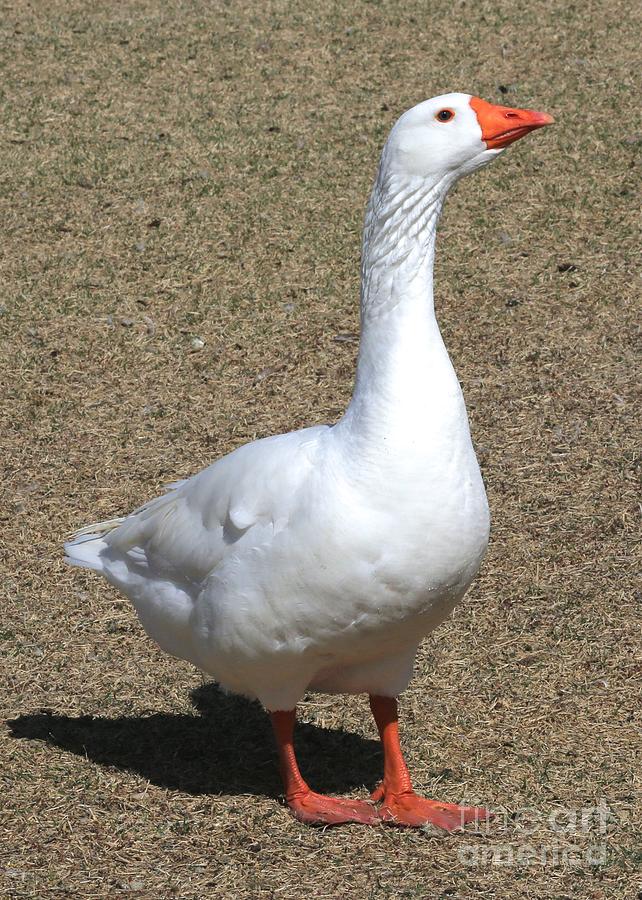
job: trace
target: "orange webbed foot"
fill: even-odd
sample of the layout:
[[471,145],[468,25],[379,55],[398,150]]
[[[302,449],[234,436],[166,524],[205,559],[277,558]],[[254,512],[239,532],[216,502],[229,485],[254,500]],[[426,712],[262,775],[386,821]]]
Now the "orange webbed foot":
[[381,784],[372,794],[372,800],[382,802],[379,811],[379,819],[387,824],[408,827],[419,827],[430,824],[448,832],[459,830],[468,824],[487,820],[492,817],[492,813],[483,807],[465,806],[423,798],[410,791],[399,793],[387,793]]
[[310,790],[298,793],[287,798],[288,807],[296,819],[308,825],[336,825],[350,823],[357,823],[369,825],[375,825],[381,821],[377,811],[371,803],[355,799],[335,797],[329,797]]

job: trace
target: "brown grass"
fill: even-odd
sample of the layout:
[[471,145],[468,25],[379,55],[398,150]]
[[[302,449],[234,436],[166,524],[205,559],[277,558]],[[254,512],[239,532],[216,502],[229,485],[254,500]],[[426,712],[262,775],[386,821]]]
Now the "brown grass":
[[[189,2],[138,0],[99,4],[45,1],[4,5],[1,19],[1,289],[4,561],[1,639],[6,672],[1,741],[3,897],[188,898],[632,897],[635,892],[632,807],[635,791],[635,641],[631,570],[635,515],[635,392],[632,366],[637,315],[635,157],[642,141],[635,78],[639,34],[629,3],[364,2],[341,4]],[[307,830],[275,802],[280,791],[268,729],[260,709],[217,694],[190,666],[162,655],[144,635],[131,609],[101,580],[62,566],[60,541],[74,526],[129,510],[172,481],[253,437],[338,417],[350,394],[356,343],[336,336],[356,333],[360,220],[382,142],[397,113],[427,96],[455,88],[554,113],[560,124],[512,148],[496,166],[461,185],[446,207],[438,253],[439,320],[464,387],[493,513],[492,545],[481,576],[454,618],[426,642],[403,706],[405,743],[418,787],[446,799],[482,800],[503,811],[531,808],[527,816],[502,816],[485,834],[447,837],[383,829]],[[320,789],[362,792],[376,780],[381,761],[364,699],[312,697],[302,707],[301,757],[310,780]],[[549,816],[603,801],[612,812],[606,833],[552,830]],[[548,860],[498,865],[491,855],[528,849],[548,850]],[[596,843],[607,850],[599,865],[588,865],[581,853]],[[578,865],[550,853],[580,847]]]

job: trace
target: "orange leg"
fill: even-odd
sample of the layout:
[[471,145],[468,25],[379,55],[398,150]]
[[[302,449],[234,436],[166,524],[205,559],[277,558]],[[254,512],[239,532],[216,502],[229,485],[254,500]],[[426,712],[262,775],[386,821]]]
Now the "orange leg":
[[384,780],[372,794],[372,800],[382,804],[379,810],[380,819],[385,822],[403,826],[417,827],[430,823],[449,832],[461,828],[469,822],[475,822],[489,818],[491,814],[485,808],[462,806],[422,798],[414,793],[409,772],[400,747],[397,702],[395,698],[371,695],[370,704],[378,729],[384,752]]
[[281,771],[287,804],[295,817],[305,824],[331,825],[353,822],[365,824],[375,824],[380,821],[375,808],[368,802],[343,798],[328,797],[312,791],[304,780],[297,765],[293,742],[293,735],[296,716],[296,710],[270,712],[278,749]]

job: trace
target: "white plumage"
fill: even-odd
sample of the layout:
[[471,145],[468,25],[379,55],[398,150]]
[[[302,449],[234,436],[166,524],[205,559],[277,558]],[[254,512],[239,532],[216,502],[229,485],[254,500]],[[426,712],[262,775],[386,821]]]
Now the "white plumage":
[[[127,516],[83,529],[65,548],[70,562],[99,572],[131,600],[147,633],[164,649],[197,665],[228,689],[260,700],[268,710],[291,710],[307,689],[395,697],[409,682],[418,642],[445,618],[462,597],[478,569],[488,543],[489,516],[485,493],[470,437],[464,400],[435,318],[431,291],[436,223],[448,188],[461,176],[490,161],[501,150],[489,148],[482,117],[466,94],[451,94],[422,103],[400,118],[387,141],[366,215],[363,248],[361,311],[362,331],[355,390],[344,416],[333,427],[319,426],[246,444]],[[444,108],[453,113],[448,123],[436,118]]]

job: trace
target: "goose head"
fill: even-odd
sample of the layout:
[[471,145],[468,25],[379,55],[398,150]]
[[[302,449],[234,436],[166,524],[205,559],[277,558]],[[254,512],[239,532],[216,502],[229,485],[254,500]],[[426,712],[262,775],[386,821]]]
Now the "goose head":
[[450,93],[427,100],[406,111],[394,125],[384,150],[385,166],[388,172],[401,176],[423,178],[436,185],[443,184],[446,188],[461,176],[471,173],[492,161],[510,144],[534,130],[552,123],[554,119],[548,114],[531,110],[497,106],[472,95],[461,93]]

